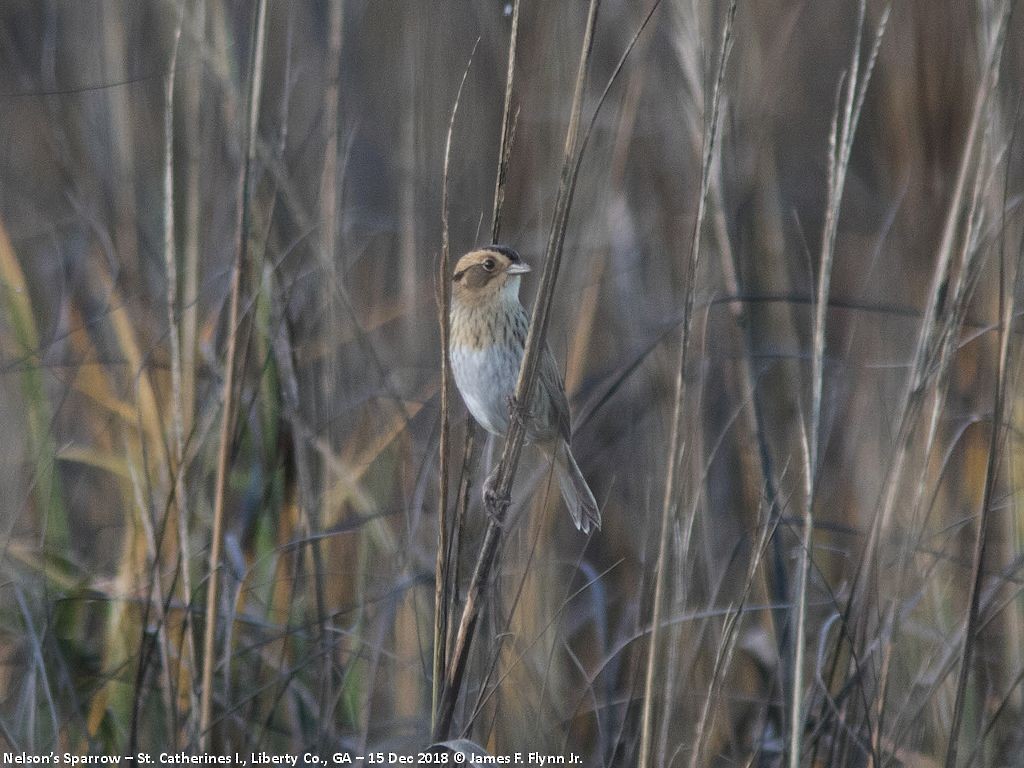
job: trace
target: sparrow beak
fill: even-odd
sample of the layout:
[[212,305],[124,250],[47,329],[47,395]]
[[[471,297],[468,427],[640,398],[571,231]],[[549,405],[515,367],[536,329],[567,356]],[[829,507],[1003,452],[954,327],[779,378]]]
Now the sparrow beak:
[[531,271],[531,267],[527,264],[523,262],[513,263],[508,266],[506,270],[506,274],[513,275],[524,274]]

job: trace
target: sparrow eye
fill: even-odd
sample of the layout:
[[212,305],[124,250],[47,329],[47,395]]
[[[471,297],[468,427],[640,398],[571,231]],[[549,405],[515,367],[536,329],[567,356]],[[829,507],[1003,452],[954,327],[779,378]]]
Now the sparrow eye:
[[496,262],[492,259],[488,259],[483,262],[482,266],[485,270],[489,272],[493,271]]

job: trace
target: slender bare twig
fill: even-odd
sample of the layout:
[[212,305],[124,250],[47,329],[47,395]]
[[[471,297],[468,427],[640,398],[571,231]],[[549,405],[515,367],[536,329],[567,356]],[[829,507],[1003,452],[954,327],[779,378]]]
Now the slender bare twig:
[[447,611],[446,586],[448,582],[447,556],[448,552],[448,489],[450,446],[450,354],[449,347],[451,288],[448,274],[450,259],[449,220],[449,167],[453,130],[463,89],[479,42],[478,38],[467,62],[453,105],[448,125],[443,163],[442,186],[442,248],[436,266],[436,294],[441,350],[440,417],[438,527],[435,567],[435,588],[432,691],[432,730],[435,725],[442,691],[447,631]]
[[202,683],[200,709],[200,747],[207,752],[210,742],[213,670],[215,665],[214,643],[216,630],[220,553],[223,534],[224,510],[232,428],[235,364],[237,351],[238,323],[242,275],[247,256],[249,212],[262,80],[267,1],[261,0],[254,15],[250,77],[246,113],[246,153],[239,186],[239,206],[236,222],[237,245],[232,269],[227,327],[228,337],[222,393],[222,410],[214,494],[214,506],[204,630]]
[[512,143],[516,122],[511,110],[512,97],[516,59],[520,10],[520,0],[516,0],[513,4],[506,75],[506,85],[504,99],[498,158],[498,162],[493,200],[491,242],[496,245],[499,239],[506,182]]
[[732,32],[737,4],[732,0],[725,17],[713,91],[711,108],[705,131],[700,191],[697,212],[693,228],[686,274],[687,283],[678,359],[675,371],[676,376],[674,401],[659,538],[659,548],[655,568],[655,580],[652,610],[652,631],[648,646],[645,676],[639,752],[637,764],[643,768],[651,765],[651,751],[653,732],[653,692],[666,570],[668,532],[676,506],[677,477],[681,468],[683,404],[685,397],[685,375],[696,290],[696,278],[700,261],[700,245],[716,142],[722,85],[733,40]]

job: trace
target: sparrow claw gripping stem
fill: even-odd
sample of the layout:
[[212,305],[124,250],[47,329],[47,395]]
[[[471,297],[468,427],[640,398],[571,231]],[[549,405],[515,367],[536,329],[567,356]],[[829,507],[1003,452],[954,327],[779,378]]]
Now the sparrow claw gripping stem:
[[486,479],[483,485],[483,499],[486,511],[495,521],[501,527],[505,514],[510,503],[510,498],[508,494],[500,494],[496,486],[497,472],[495,471]]
[[509,414],[509,423],[516,422],[520,424],[525,424],[532,415],[526,405],[521,405],[516,399],[514,394],[506,396],[506,401]]

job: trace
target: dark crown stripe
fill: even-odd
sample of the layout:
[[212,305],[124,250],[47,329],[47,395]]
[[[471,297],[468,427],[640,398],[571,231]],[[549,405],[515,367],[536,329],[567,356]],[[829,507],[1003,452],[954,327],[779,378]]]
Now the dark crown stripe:
[[492,245],[487,247],[487,249],[501,254],[514,263],[519,263],[522,259],[515,250],[507,246],[499,245]]

